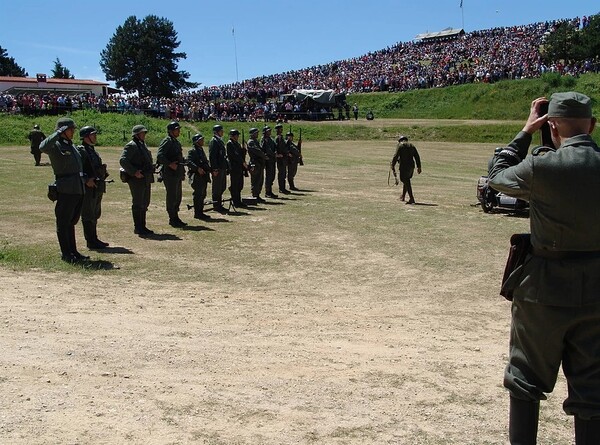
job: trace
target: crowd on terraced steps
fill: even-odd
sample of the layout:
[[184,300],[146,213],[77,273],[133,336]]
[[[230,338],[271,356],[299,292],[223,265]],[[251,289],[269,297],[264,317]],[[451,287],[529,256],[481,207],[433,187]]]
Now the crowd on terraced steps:
[[142,113],[162,118],[195,121],[250,121],[275,120],[285,113],[322,112],[331,110],[314,109],[306,110],[289,95],[284,102],[279,100],[282,95],[291,93],[295,89],[331,89],[343,93],[358,93],[380,91],[394,92],[480,82],[491,83],[506,79],[536,78],[547,72],[555,72],[565,75],[577,76],[587,72],[600,72],[600,59],[563,63],[544,63],[540,50],[545,37],[566,20],[578,27],[585,27],[590,23],[587,17],[475,31],[459,36],[438,40],[405,42],[355,58],[288,72],[258,77],[227,85],[206,87],[192,92],[183,92],[171,97],[140,97],[129,95],[96,96],[92,94],[69,95],[52,93],[42,94],[25,93],[14,95],[0,95],[0,111],[30,114],[58,114],[79,109],[96,109],[103,112]]

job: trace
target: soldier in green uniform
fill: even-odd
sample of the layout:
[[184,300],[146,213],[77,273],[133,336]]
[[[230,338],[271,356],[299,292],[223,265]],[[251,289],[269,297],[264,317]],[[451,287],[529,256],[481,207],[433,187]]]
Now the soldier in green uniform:
[[69,118],[60,118],[57,122],[55,132],[41,142],[40,151],[48,155],[55,177],[55,183],[57,190],[57,197],[55,209],[57,236],[62,256],[62,260],[71,263],[85,260],[90,258],[79,253],[76,246],[75,227],[80,218],[84,192],[84,178],[82,158],[79,152],[72,142],[76,126],[73,120]]
[[91,249],[104,249],[110,245],[102,241],[98,238],[97,231],[97,222],[101,215],[101,206],[103,195],[106,190],[106,185],[105,180],[108,175],[107,166],[103,162],[95,147],[97,139],[97,132],[95,128],[91,126],[85,126],[80,129],[79,134],[83,144],[78,149],[82,158],[83,166],[83,170],[86,178],[84,195],[81,216],[84,234],[87,243],[87,247]]
[[33,128],[29,133],[27,137],[30,142],[30,153],[34,156],[35,166],[39,166],[41,159],[41,152],[39,147],[41,142],[46,138],[45,134],[41,131],[39,125],[35,124]]
[[276,175],[276,150],[275,143],[271,136],[271,129],[269,126],[265,126],[262,131],[264,133],[260,143],[261,148],[267,157],[265,167],[265,196],[271,198],[277,198],[279,196],[273,193],[272,188]]
[[414,173],[415,165],[416,162],[418,175],[422,173],[420,157],[416,148],[413,144],[408,142],[408,137],[403,135],[399,137],[398,142],[397,149],[391,163],[392,170],[394,170],[397,162],[399,165],[399,172],[400,180],[403,184],[403,189],[401,199],[404,202],[407,192],[409,196],[409,200],[405,204],[415,204],[414,196],[412,190],[411,179]]
[[289,153],[287,149],[286,141],[283,135],[283,125],[280,123],[275,126],[276,132],[275,144],[276,150],[277,174],[278,184],[280,193],[285,194],[291,193],[286,188],[286,184],[287,168],[289,160]]
[[132,213],[134,225],[134,233],[141,236],[145,236],[155,234],[152,230],[148,229],[146,223],[146,216],[151,198],[151,185],[154,181],[154,168],[152,155],[145,143],[145,138],[148,131],[143,125],[135,125],[132,130],[132,140],[126,144],[120,158],[120,164],[126,176],[127,181],[132,197]]
[[286,144],[289,155],[288,167],[287,176],[287,180],[289,185],[289,189],[295,191],[299,190],[295,185],[294,180],[297,173],[298,167],[300,161],[301,155],[298,146],[293,142],[294,138],[294,135],[291,131],[286,134]]
[[182,147],[178,139],[180,132],[180,124],[174,120],[167,125],[167,129],[168,135],[161,142],[158,148],[157,155],[157,162],[160,166],[164,185],[166,190],[166,208],[169,218],[169,224],[173,227],[183,227],[188,225],[180,219],[178,215],[182,198],[182,182],[185,177],[184,161]]
[[202,134],[198,133],[192,137],[193,147],[188,153],[187,161],[188,167],[188,175],[190,183],[193,189],[194,218],[203,220],[210,219],[210,216],[204,213],[204,202],[207,192],[207,186],[211,181],[210,175],[211,169],[207,156],[203,148],[204,142],[204,138]]
[[225,144],[222,139],[224,131],[222,125],[215,125],[213,128],[213,137],[209,143],[209,161],[212,171],[212,199],[214,210],[220,213],[227,212],[222,203],[222,196],[227,187],[227,176],[229,168]]
[[[576,445],[600,444],[600,224],[600,210],[594,203],[600,193],[600,149],[591,136],[596,120],[592,115],[591,99],[579,92],[554,93],[549,100],[540,97],[532,102],[529,116],[521,132],[495,158],[490,175],[490,186],[510,196],[530,201],[531,250],[524,262],[513,271],[502,288],[513,292],[509,364],[505,369],[504,385],[510,392],[510,410],[509,437],[512,444],[536,444],[539,401],[552,391],[561,365],[568,384],[568,395],[562,406],[566,413],[575,416]],[[532,135],[548,122],[555,151],[537,149],[528,155]],[[547,115],[541,110],[546,104],[548,109]]]
[[248,142],[248,152],[250,160],[251,184],[251,188],[252,196],[260,203],[266,201],[260,197],[264,182],[265,167],[267,162],[267,156],[263,150],[262,150],[258,140],[258,128],[251,128],[249,131],[250,139]]
[[226,149],[230,172],[230,190],[232,202],[236,207],[246,207],[242,200],[241,195],[244,184],[244,175],[248,170],[248,166],[245,159],[246,151],[239,142],[239,138],[240,132],[233,128],[229,133],[230,138],[226,145]]

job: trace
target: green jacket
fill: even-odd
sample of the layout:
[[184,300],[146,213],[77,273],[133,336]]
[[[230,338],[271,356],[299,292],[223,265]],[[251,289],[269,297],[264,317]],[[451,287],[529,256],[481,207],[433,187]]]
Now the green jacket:
[[263,151],[266,155],[268,159],[267,158],[267,163],[276,163],[276,150],[275,141],[270,137],[263,137],[261,140],[261,147]]
[[145,181],[152,183],[154,182],[154,166],[151,152],[146,146],[144,142],[134,137],[133,140],[126,144],[120,158],[120,166],[133,178],[136,172],[139,170],[143,173]]
[[260,169],[264,168],[267,161],[267,156],[261,148],[257,139],[250,139],[247,144],[250,161],[251,164],[255,165],[255,167]]
[[84,178],[82,158],[76,146],[69,140],[60,136],[59,132],[54,132],[47,138],[42,141],[40,145],[40,150],[48,155],[55,177],[55,182],[59,193],[82,195],[84,194]]
[[[162,168],[163,177],[177,178],[183,180],[185,176],[184,161],[181,143],[179,142],[177,138],[170,136],[166,136],[161,142],[158,148],[157,155],[157,162]],[[178,162],[177,170],[172,170],[169,166],[172,162]]]
[[83,143],[85,144],[77,147],[82,158],[83,166],[83,170],[86,178],[96,178],[96,193],[105,193],[106,189],[106,185],[105,180],[107,175],[106,164],[103,164],[100,156],[94,146]]
[[394,169],[397,162],[399,165],[399,172],[401,180],[405,178],[410,179],[413,175],[415,166],[415,162],[418,169],[421,169],[421,162],[419,154],[415,146],[408,142],[403,141],[398,143],[396,151],[391,163],[392,169]]
[[[600,191],[600,149],[589,135],[583,134],[567,139],[558,150],[527,155],[532,138],[528,133],[520,132],[511,143],[496,156],[490,174],[490,186],[510,196],[530,201],[530,213],[531,243],[535,253],[528,256],[524,265],[512,274],[508,284],[515,289],[513,298],[559,306],[576,306],[600,302],[600,207],[596,204]],[[562,259],[554,258],[562,255]]]

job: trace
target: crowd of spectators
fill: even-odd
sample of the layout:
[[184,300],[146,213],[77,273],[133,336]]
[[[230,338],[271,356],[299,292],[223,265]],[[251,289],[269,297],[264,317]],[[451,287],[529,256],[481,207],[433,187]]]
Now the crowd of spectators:
[[[126,95],[96,96],[92,94],[69,95],[48,93],[44,94],[25,93],[16,95],[0,95],[0,110],[16,113],[39,114],[59,114],[67,110],[94,109],[104,112],[143,113],[162,118],[196,121],[218,120],[223,121],[240,120],[247,121],[270,120],[282,115],[330,111],[319,109],[307,109],[301,104],[296,104],[289,94],[295,89],[331,89],[343,93],[358,93],[378,91],[394,92],[480,82],[490,83],[505,79],[537,78],[546,72],[555,72],[565,75],[578,75],[584,72],[600,72],[600,63],[597,59],[578,62],[544,64],[540,49],[546,35],[554,31],[563,20],[518,26],[494,28],[441,39],[400,43],[385,49],[354,58],[294,71],[254,78],[231,84],[204,88],[191,92],[183,92],[171,98],[145,97]],[[588,26],[589,18],[567,19],[578,27]]]

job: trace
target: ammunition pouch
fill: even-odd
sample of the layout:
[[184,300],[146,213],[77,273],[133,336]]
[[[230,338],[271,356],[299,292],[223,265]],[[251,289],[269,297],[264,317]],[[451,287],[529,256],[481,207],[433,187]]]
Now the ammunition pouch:
[[127,183],[131,178],[131,177],[126,171],[124,168],[120,168],[119,172],[119,176],[122,182]]
[[509,252],[502,280],[502,286],[499,294],[511,302],[513,297],[514,286],[509,285],[509,278],[515,273],[519,273],[517,270],[524,264],[526,256],[532,252],[531,240],[531,236],[528,232],[524,234],[513,234],[510,239],[510,245]]
[[47,195],[50,201],[54,202],[57,201],[58,197],[58,189],[56,184],[54,183],[53,183],[48,185],[48,191]]

